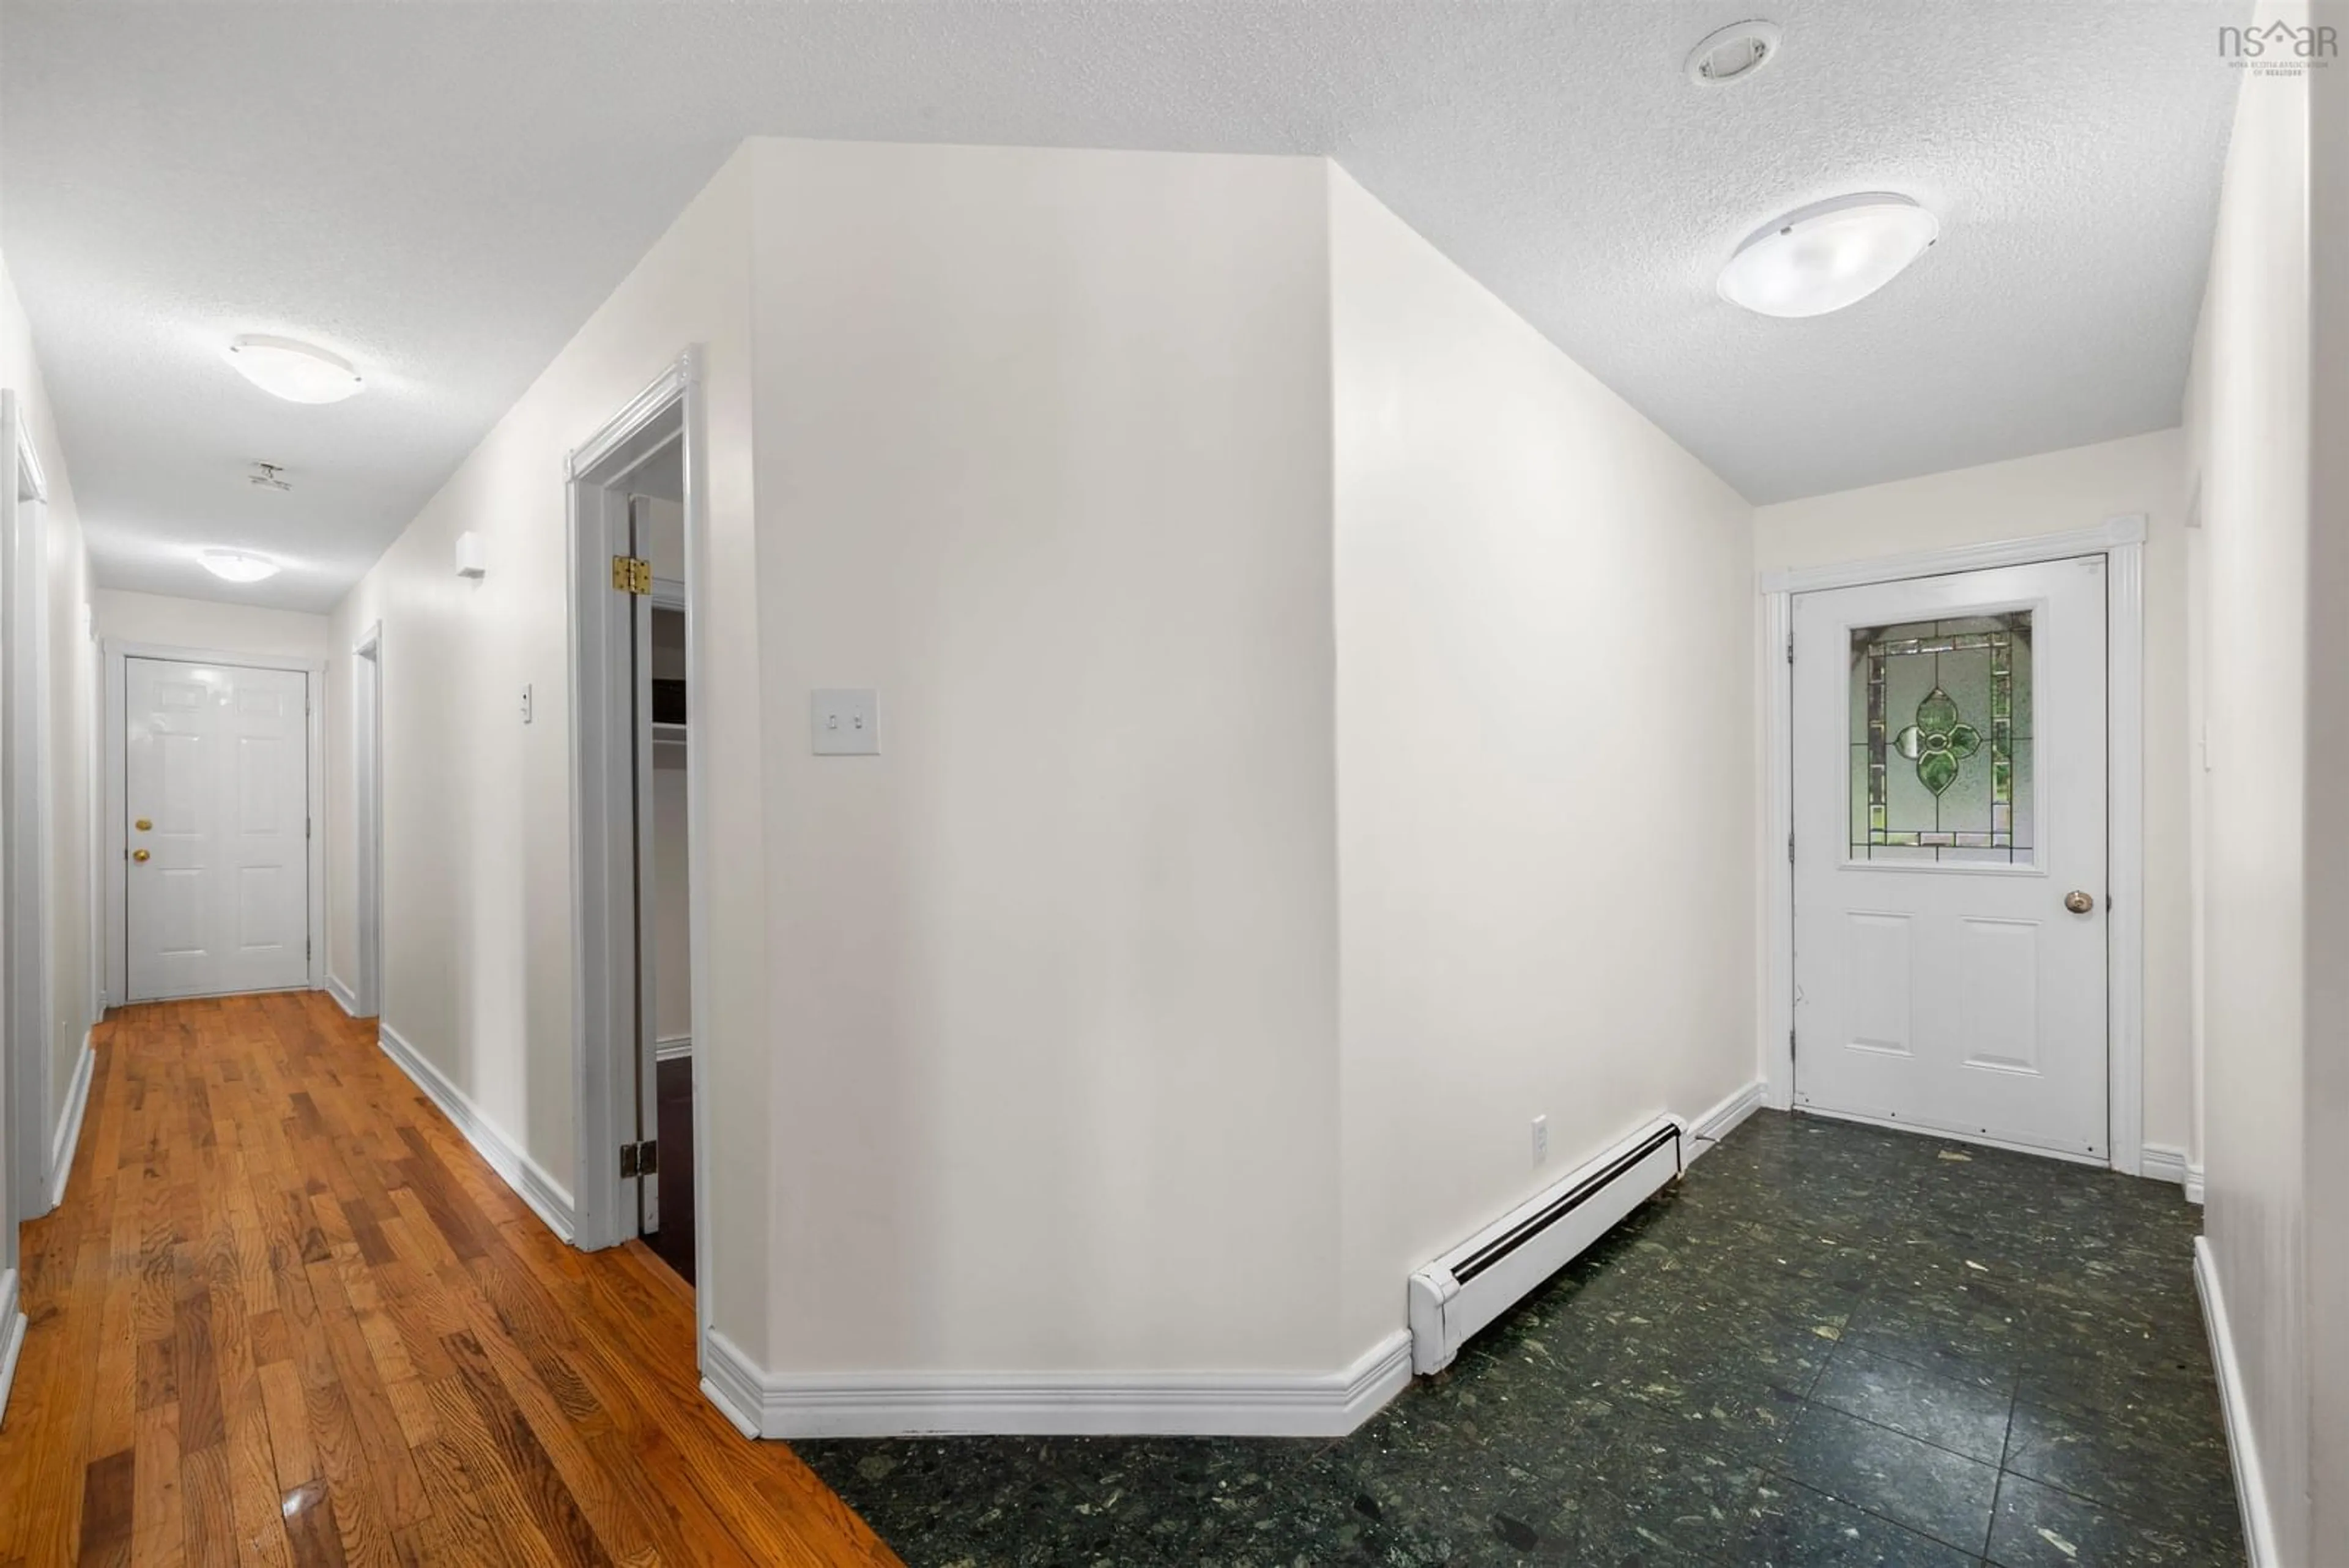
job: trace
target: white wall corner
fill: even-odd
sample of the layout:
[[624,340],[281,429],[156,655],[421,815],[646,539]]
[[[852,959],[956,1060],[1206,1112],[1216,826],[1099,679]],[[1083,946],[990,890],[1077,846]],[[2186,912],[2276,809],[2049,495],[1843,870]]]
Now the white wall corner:
[[1688,1125],[1688,1146],[1683,1157],[1684,1167],[1712,1148],[1764,1105],[1765,1085],[1758,1080],[1733,1093]]
[[711,1326],[703,1332],[701,1357],[701,1392],[747,1438],[761,1437],[761,1410],[766,1380],[763,1373],[721,1332]]
[[4,1423],[11,1387],[28,1327],[27,1320],[19,1308],[19,1273],[16,1269],[0,1271],[0,1423]]
[[2199,1205],[2203,1202],[2203,1172],[2201,1167],[2190,1163],[2186,1150],[2176,1146],[2147,1144],[2142,1147],[2138,1174],[2145,1178],[2180,1185],[2188,1201]]
[[324,988],[347,1015],[356,1019],[362,1016],[358,1010],[355,990],[328,969],[324,977]]
[[2220,1281],[2215,1257],[2207,1236],[2196,1237],[2194,1274],[2209,1338],[2251,1568],[2285,1568],[2279,1552],[2274,1521],[2268,1507],[2268,1488],[2261,1468],[2244,1376]]
[[576,1229],[573,1196],[557,1183],[501,1128],[476,1107],[443,1074],[387,1023],[378,1023],[378,1041],[384,1052],[437,1106],[476,1151],[560,1240],[572,1244]]
[[705,1345],[703,1392],[740,1428],[771,1438],[864,1438],[939,1434],[1337,1437],[1350,1433],[1410,1384],[1413,1345],[1408,1330],[1397,1328],[1347,1367],[1330,1374],[857,1374],[780,1376],[761,1373],[714,1328]]
[[1793,607],[1789,594],[1773,591],[1764,596],[1762,659],[1764,829],[1761,850],[1764,871],[1761,950],[1764,965],[1759,1059],[1766,1105],[1787,1111],[1793,1107],[1795,1008],[1792,923],[1793,897],[1792,682],[1785,650],[1791,647]]
[[86,1030],[72,1081],[64,1101],[53,1139],[51,1152],[49,1208],[53,1209],[63,1203],[93,1084],[95,1055],[91,1033]]

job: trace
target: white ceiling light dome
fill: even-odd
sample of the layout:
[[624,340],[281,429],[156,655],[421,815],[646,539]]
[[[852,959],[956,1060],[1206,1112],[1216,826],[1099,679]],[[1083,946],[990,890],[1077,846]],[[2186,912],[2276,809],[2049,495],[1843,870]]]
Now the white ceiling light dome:
[[310,405],[341,401],[363,389],[364,382],[351,363],[326,350],[295,339],[264,335],[248,335],[234,339],[226,350],[229,361],[253,384],[282,399]]
[[1835,198],[1790,212],[1745,239],[1721,274],[1718,286],[1721,297],[1760,314],[1792,318],[1814,317],[1844,308],[1877,291],[1905,269],[1939,238],[1939,220],[1912,198],[1890,192],[1867,192]]
[[201,565],[215,576],[228,581],[241,584],[257,582],[276,575],[281,568],[277,563],[266,556],[248,552],[224,548],[208,548],[200,553]]
[[1701,85],[1721,85],[1750,79],[1778,56],[1783,36],[1777,25],[1760,19],[1750,19],[1717,30],[1702,40],[1686,59],[1684,68],[1690,79]]

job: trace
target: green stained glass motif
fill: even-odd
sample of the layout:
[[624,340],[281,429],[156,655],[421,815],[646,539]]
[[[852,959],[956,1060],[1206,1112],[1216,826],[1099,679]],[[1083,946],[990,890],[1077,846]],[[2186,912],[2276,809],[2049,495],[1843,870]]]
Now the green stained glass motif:
[[1981,733],[1971,725],[1961,722],[1956,703],[1937,685],[1917,709],[1916,722],[1903,729],[1895,742],[1901,755],[1916,763],[1918,777],[1937,798],[1957,782],[1962,762],[1976,755],[1982,745]]
[[2030,610],[1853,630],[1852,637],[1852,848],[1855,858],[1952,863],[2027,863],[2031,860]]

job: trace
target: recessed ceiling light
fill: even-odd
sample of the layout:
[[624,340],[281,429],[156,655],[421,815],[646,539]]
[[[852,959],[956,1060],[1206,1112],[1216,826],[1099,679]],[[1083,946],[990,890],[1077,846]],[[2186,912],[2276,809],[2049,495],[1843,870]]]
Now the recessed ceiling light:
[[1692,80],[1703,85],[1720,85],[1750,78],[1778,55],[1782,33],[1775,24],[1754,18],[1727,26],[1708,36],[1697,45],[1685,62],[1685,71]]
[[365,384],[350,363],[324,349],[292,339],[267,336],[246,336],[236,338],[226,350],[229,360],[250,382],[281,399],[309,404],[331,403],[354,396]]
[[265,556],[247,552],[222,548],[211,548],[200,552],[201,564],[215,576],[231,582],[248,583],[260,581],[274,575],[281,569],[278,564]]
[[1903,270],[1938,239],[1939,223],[1935,215],[1908,196],[1872,192],[1840,197],[1795,210],[1755,233],[1742,244],[1720,275],[1718,289],[1723,298],[1758,313],[1781,317],[1808,317],[1844,308],[1875,292]]

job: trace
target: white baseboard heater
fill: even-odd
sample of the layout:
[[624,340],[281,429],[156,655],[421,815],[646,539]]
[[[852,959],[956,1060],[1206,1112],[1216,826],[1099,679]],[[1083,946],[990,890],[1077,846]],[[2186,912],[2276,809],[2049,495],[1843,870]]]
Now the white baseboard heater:
[[1677,1178],[1682,1170],[1683,1127],[1676,1118],[1660,1117],[1498,1220],[1410,1278],[1407,1299],[1415,1372],[1426,1376],[1452,1363],[1464,1343],[1605,1234],[1650,1197]]

